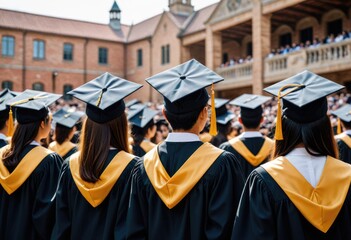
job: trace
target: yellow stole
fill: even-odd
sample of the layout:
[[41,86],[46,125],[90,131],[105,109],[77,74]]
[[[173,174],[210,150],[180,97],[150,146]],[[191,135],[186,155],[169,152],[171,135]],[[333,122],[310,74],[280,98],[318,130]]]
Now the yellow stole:
[[140,145],[140,146],[146,153],[150,151],[150,150],[156,146],[156,144],[152,143],[153,142],[143,140]]
[[62,157],[64,156],[71,150],[75,147],[77,146],[69,141],[67,141],[60,145],[55,141],[51,143],[50,144],[48,148],[53,151],[57,153]]
[[263,165],[262,166],[277,183],[287,195],[292,202],[301,213],[311,224],[322,232],[326,233],[333,223],[338,215],[343,204],[350,187],[351,179],[351,165],[345,163],[329,156],[328,155],[321,178],[315,189],[310,184],[292,164],[285,157],[280,157]]
[[171,178],[164,168],[158,154],[157,147],[148,152],[144,157],[144,166],[149,179],[158,195],[168,208],[171,209],[179,203],[191,190],[216,160],[221,155],[223,151],[208,143],[205,143],[200,146],[180,168]]
[[264,142],[259,152],[255,155],[252,154],[252,153],[240,139],[236,137],[228,141],[234,149],[244,158],[253,166],[255,167],[262,163],[271,153],[272,150],[274,146],[274,141],[266,137],[265,138]]
[[[46,156],[53,152],[41,146],[36,146],[24,156],[24,157],[19,163],[12,173],[10,173],[1,160],[0,163],[0,183],[7,193],[10,195],[18,189],[27,179]],[[0,150],[0,156],[3,156],[4,151],[5,151],[11,146],[7,145]]]
[[342,140],[350,149],[351,147],[351,140],[350,135],[349,137],[346,133],[342,133],[334,137],[337,139],[338,139]]
[[72,176],[76,185],[80,192],[89,203],[94,207],[95,207],[102,203],[109,193],[127,166],[135,157],[134,155],[125,152],[121,150],[111,161],[101,175],[99,180],[94,183],[90,183],[85,181],[81,179],[79,172],[79,156],[80,152],[77,152],[71,156],[69,163]]

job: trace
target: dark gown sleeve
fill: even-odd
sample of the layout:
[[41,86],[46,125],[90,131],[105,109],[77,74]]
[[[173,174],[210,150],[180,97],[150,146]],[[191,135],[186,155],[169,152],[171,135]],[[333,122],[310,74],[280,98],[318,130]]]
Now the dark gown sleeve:
[[271,204],[275,202],[265,183],[257,172],[253,171],[247,180],[243,191],[236,216],[232,234],[232,239],[249,240],[253,240],[257,239],[262,240],[268,240],[277,239],[275,227],[276,225],[274,215],[274,208]]
[[62,161],[61,157],[57,153],[52,153],[43,160],[42,164],[44,164],[44,169],[37,174],[33,183],[36,188],[36,196],[33,205],[33,210],[32,215],[34,227],[39,234],[42,239],[49,239],[52,230],[55,222],[55,200],[54,196],[56,189],[59,176],[60,168]]
[[211,188],[211,190],[208,207],[208,217],[205,228],[205,235],[206,239],[228,239],[231,234],[232,225],[234,221],[235,213],[237,209],[244,184],[244,179],[241,168],[237,161],[235,159],[234,155],[228,152],[224,152],[217,161],[223,161],[219,163],[220,174],[214,178],[215,180]]
[[148,202],[146,198],[145,189],[143,186],[142,173],[144,168],[142,167],[143,163],[143,160],[139,160],[135,165],[130,179],[131,183],[131,188],[129,202],[129,206],[127,216],[127,230],[126,239],[131,239],[135,240],[140,239],[146,239],[146,236],[148,236],[146,224],[148,215],[147,202]]
[[68,174],[70,174],[69,169],[69,161],[65,160],[62,167],[58,184],[56,192],[56,220],[54,228],[52,234],[51,239],[70,239],[71,218],[70,216],[68,196],[69,191],[67,189],[69,186],[67,179],[69,177]]

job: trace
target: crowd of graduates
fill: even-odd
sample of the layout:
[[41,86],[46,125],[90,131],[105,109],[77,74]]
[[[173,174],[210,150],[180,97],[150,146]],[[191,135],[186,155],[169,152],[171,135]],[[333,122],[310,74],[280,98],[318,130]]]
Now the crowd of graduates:
[[[215,84],[224,79],[194,59],[150,77],[146,81],[163,96],[163,104],[143,103],[137,100],[123,100],[143,86],[106,73],[69,92],[75,100],[68,102],[61,99],[61,95],[31,90],[18,93],[5,89],[0,94],[0,239],[285,239],[351,239],[351,105],[351,96],[338,84],[308,71],[304,71],[264,89],[268,96],[244,94],[234,99],[215,98]],[[209,94],[205,88],[212,87]]]

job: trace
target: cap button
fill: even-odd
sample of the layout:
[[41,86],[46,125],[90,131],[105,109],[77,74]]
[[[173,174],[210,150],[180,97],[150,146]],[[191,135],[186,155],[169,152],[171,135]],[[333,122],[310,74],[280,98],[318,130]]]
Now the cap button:
[[107,88],[103,88],[102,91],[102,92],[106,92],[107,90]]
[[186,78],[187,77],[183,75],[181,76],[180,77],[181,80],[185,80]]

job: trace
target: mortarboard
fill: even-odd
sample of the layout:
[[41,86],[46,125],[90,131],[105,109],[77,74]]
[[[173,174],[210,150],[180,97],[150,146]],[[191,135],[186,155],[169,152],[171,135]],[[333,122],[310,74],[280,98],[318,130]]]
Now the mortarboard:
[[0,92],[0,119],[2,119],[7,120],[9,116],[9,107],[5,104],[10,100],[17,96],[17,94],[13,92],[6,88]]
[[143,128],[151,121],[153,120],[154,116],[156,116],[158,112],[159,111],[153,110],[151,109],[145,106],[146,107],[136,109],[133,111],[128,113],[128,119],[130,123],[138,127]]
[[337,134],[340,134],[341,132],[341,125],[340,120],[347,123],[351,122],[351,105],[349,104],[345,104],[345,105],[338,109],[330,112],[331,114],[336,116],[338,117]]
[[123,99],[142,87],[142,85],[134,83],[124,79],[115,76],[109,73],[105,73],[100,76],[69,92],[67,94],[74,96],[74,97],[87,103],[86,113],[88,117],[95,122],[100,123],[105,123],[120,116],[124,113],[125,107]]
[[[175,115],[180,114],[186,114],[205,107],[209,98],[208,94],[205,88],[212,85],[211,94],[211,99],[212,111],[211,126],[216,127],[214,100],[214,84],[224,80],[223,78],[205,66],[194,59],[193,59],[160,73],[146,79],[146,81],[164,97],[164,106],[168,113]],[[217,130],[213,128],[209,131],[212,135],[216,134]]]
[[244,94],[240,96],[231,101],[229,104],[237,106],[241,107],[240,108],[241,119],[242,118],[251,118],[262,117],[263,110],[262,109],[262,104],[263,104],[271,99],[271,97],[264,96],[251,94]]
[[289,78],[264,89],[267,92],[278,97],[277,121],[276,128],[275,139],[282,140],[283,138],[281,130],[281,112],[280,99],[283,100],[284,115],[290,119],[298,123],[308,123],[316,121],[326,115],[328,108],[327,101],[325,97],[342,89],[345,87],[306,70]]
[[233,113],[227,109],[226,104],[228,104],[230,100],[229,99],[215,98],[216,117],[216,122],[223,125],[227,124],[230,120],[234,119],[235,116],[234,113]]
[[10,107],[9,118],[9,128],[12,130],[9,130],[9,136],[12,136],[13,130],[13,119],[12,108],[15,108],[17,121],[21,124],[25,124],[42,120],[44,118],[48,115],[49,111],[48,106],[53,103],[63,95],[59,94],[55,94],[39,91],[31,90],[27,89],[19,95],[8,101],[6,105]]
[[75,125],[84,114],[84,113],[77,111],[79,112],[76,112],[70,109],[63,108],[53,114],[53,119],[55,123],[63,126],[69,128],[73,128]]
[[139,104],[141,102],[137,99],[133,99],[125,103],[126,108],[130,108],[132,106],[136,104]]

